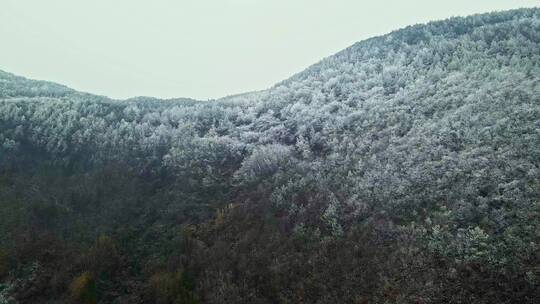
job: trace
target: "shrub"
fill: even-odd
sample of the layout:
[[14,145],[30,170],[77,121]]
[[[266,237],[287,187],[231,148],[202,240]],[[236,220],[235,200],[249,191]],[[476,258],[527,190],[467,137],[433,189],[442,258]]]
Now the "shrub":
[[0,279],[1,279],[7,275],[9,270],[9,259],[8,255],[6,251],[0,249]]
[[98,273],[104,272],[108,274],[112,274],[118,269],[120,261],[120,255],[117,246],[115,242],[110,236],[103,235],[98,238],[94,244],[89,250],[87,255],[88,261],[88,266],[94,271]]
[[150,278],[148,283],[149,291],[155,302],[159,304],[179,303],[194,304],[199,302],[193,294],[193,280],[188,276],[181,272],[160,272],[155,274]]
[[74,303],[87,304],[93,304],[97,303],[97,292],[96,283],[93,275],[89,272],[84,272],[73,280],[70,287],[71,298]]

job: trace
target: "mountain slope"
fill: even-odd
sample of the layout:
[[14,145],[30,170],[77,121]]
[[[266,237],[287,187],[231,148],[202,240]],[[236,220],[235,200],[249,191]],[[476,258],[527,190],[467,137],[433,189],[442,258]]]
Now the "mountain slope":
[[1,215],[0,231],[17,231],[0,237],[5,258],[5,292],[21,302],[79,297],[75,282],[87,282],[80,289],[98,286],[94,298],[103,301],[171,303],[175,301],[214,303],[464,303],[531,303],[540,296],[540,244],[540,9],[523,9],[452,19],[414,26],[360,42],[318,63],[267,90],[205,102],[186,100],[162,101],[146,98],[118,101],[76,92],[59,85],[32,81],[0,72],[0,199],[5,202]]
[[25,96],[23,97],[46,96],[64,96],[70,93],[74,93],[75,91],[64,86],[51,82],[31,80],[9,73],[0,70],[0,98],[18,97]]

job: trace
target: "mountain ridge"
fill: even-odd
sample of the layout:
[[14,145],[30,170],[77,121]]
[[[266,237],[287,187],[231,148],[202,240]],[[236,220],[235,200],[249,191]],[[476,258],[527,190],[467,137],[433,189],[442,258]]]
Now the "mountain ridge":
[[[356,49],[361,48],[372,42],[376,42],[383,40],[394,39],[396,35],[398,40],[407,39],[407,33],[412,33],[412,35],[417,35],[416,31],[429,27],[435,27],[435,35],[437,35],[437,28],[440,34],[449,33],[453,34],[454,32],[443,31],[438,28],[445,24],[456,22],[472,23],[477,22],[472,26],[477,27],[498,23],[507,22],[522,17],[528,17],[530,18],[537,17],[540,9],[537,7],[532,8],[522,8],[504,11],[496,11],[485,13],[479,13],[464,17],[460,16],[450,17],[446,19],[426,22],[407,26],[382,35],[372,37],[359,41],[344,49],[322,59],[318,62],[284,80],[278,82],[269,88],[255,91],[235,94],[213,99],[210,100],[221,100],[234,98],[253,93],[266,91],[289,82],[298,77],[315,69],[321,65],[327,60],[333,57],[345,55],[349,53],[354,53]],[[114,99],[104,95],[97,95],[90,92],[77,91],[62,84],[43,80],[30,79],[7,72],[0,69],[0,77],[4,79],[8,77],[23,78],[25,82],[36,82],[65,88],[78,93],[104,97],[113,100],[128,100],[140,98],[146,98],[166,100],[185,99],[196,100],[188,97],[178,97],[162,99],[150,96],[137,96],[121,99]],[[464,32],[457,35],[463,35],[468,33]]]

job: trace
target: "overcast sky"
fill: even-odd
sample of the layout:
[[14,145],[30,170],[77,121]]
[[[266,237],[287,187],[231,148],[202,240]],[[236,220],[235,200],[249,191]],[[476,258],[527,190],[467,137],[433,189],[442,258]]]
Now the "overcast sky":
[[265,89],[316,62],[358,41],[409,25],[460,15],[523,7],[540,6],[540,0],[377,0],[371,1],[349,0],[86,0],[0,0],[0,69],[30,78],[55,81],[79,90],[119,98],[138,96],[212,98],[249,91]]

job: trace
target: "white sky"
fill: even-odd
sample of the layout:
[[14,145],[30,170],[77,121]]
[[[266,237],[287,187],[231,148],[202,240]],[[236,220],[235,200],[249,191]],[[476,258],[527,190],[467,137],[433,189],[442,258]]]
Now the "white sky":
[[79,90],[119,98],[138,96],[211,98],[267,88],[318,61],[358,41],[409,25],[460,15],[523,7],[540,6],[540,0],[336,0],[63,0],[0,0],[0,69],[30,78],[55,81]]

